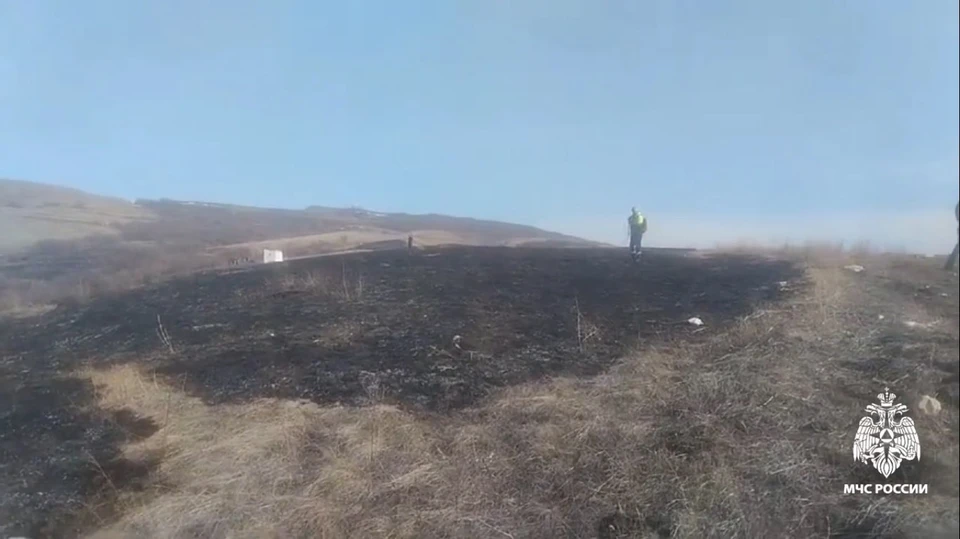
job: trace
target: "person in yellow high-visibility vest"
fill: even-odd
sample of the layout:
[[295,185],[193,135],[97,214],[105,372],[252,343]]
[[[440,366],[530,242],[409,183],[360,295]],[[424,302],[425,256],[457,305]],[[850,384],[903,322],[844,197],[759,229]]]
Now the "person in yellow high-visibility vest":
[[628,219],[630,234],[630,251],[631,255],[640,254],[642,238],[647,229],[647,220],[634,206]]

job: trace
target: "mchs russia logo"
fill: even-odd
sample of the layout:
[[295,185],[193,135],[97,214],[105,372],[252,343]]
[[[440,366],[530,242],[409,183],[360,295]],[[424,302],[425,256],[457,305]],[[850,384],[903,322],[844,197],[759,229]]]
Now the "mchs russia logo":
[[[919,439],[913,418],[903,416],[908,410],[907,406],[901,403],[895,403],[896,395],[885,388],[883,393],[877,395],[879,403],[866,405],[865,411],[869,414],[860,420],[852,448],[854,460],[864,464],[870,464],[886,479],[896,471],[904,460],[919,460],[921,452]],[[844,485],[844,493],[927,493],[928,485],[875,484],[876,485]]]
[[853,451],[854,459],[864,463],[870,462],[884,477],[888,477],[898,469],[903,460],[920,460],[920,445],[913,419],[908,417],[897,418],[909,409],[902,403],[894,404],[896,395],[889,392],[889,388],[885,388],[884,393],[877,395],[879,405],[871,403],[864,409],[871,415],[862,418],[854,440]]

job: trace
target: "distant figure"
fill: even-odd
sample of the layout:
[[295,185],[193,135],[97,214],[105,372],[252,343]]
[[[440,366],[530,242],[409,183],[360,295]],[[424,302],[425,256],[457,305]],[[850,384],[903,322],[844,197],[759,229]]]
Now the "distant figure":
[[955,217],[958,222],[958,242],[948,257],[944,267],[945,270],[952,270],[958,256],[958,251],[960,251],[960,202],[955,207]]
[[408,236],[407,246],[408,244],[408,251],[412,251],[413,247],[413,238],[412,234]]
[[628,221],[630,232],[630,255],[636,258],[640,256],[641,250],[642,237],[647,229],[647,219],[633,207],[629,216]]

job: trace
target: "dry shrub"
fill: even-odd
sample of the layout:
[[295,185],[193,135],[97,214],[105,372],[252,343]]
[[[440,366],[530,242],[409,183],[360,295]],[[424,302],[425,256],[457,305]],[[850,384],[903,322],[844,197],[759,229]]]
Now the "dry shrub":
[[856,357],[868,347],[870,326],[851,324],[865,300],[853,274],[826,263],[809,271],[809,291],[789,303],[758,311],[706,342],[677,344],[635,352],[608,373],[588,380],[562,378],[505,389],[481,406],[449,417],[420,416],[379,404],[355,408],[266,400],[240,405],[209,406],[178,391],[176,381],[160,382],[129,366],[85,373],[99,388],[100,405],[108,409],[125,408],[153,419],[161,428],[152,437],[125,447],[129,459],[159,459],[152,490],[125,496],[120,522],[102,531],[149,538],[197,537],[448,538],[499,537],[528,538],[641,536],[656,533],[680,537],[767,537],[888,536],[899,529],[908,537],[953,537],[958,515],[956,409],[922,420],[923,457],[920,482],[931,483],[930,496],[843,496],[843,483],[878,479],[850,458],[852,436],[863,407],[881,387],[837,365],[837,357]]
[[266,285],[267,289],[291,292],[306,292],[344,301],[358,301],[363,299],[364,289],[364,279],[362,273],[352,270],[344,265],[337,271],[316,269],[304,272],[291,272],[286,268],[279,269],[278,274],[268,279]]
[[312,271],[303,273],[286,273],[275,279],[275,286],[280,289],[288,291],[311,291],[324,293],[328,291],[332,288],[332,278],[318,271]]

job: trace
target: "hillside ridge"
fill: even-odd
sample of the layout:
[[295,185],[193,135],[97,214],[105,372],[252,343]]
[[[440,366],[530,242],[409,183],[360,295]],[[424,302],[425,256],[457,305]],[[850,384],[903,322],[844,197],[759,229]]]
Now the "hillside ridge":
[[[301,209],[286,209],[189,200],[137,198],[133,201],[91,193],[75,188],[30,181],[0,179],[0,225],[8,232],[0,242],[0,254],[24,250],[46,240],[70,240],[100,236],[113,236],[122,241],[148,241],[166,244],[191,244],[205,248],[243,245],[247,243],[275,240],[279,242],[323,234],[378,230],[393,239],[412,233],[424,232],[427,244],[436,231],[444,231],[444,243],[511,245],[547,241],[572,245],[595,246],[600,244],[528,225],[434,213],[418,214],[383,212],[362,208],[337,208],[311,204]],[[349,247],[357,247],[356,242],[340,240]],[[320,251],[329,251],[329,245]]]

